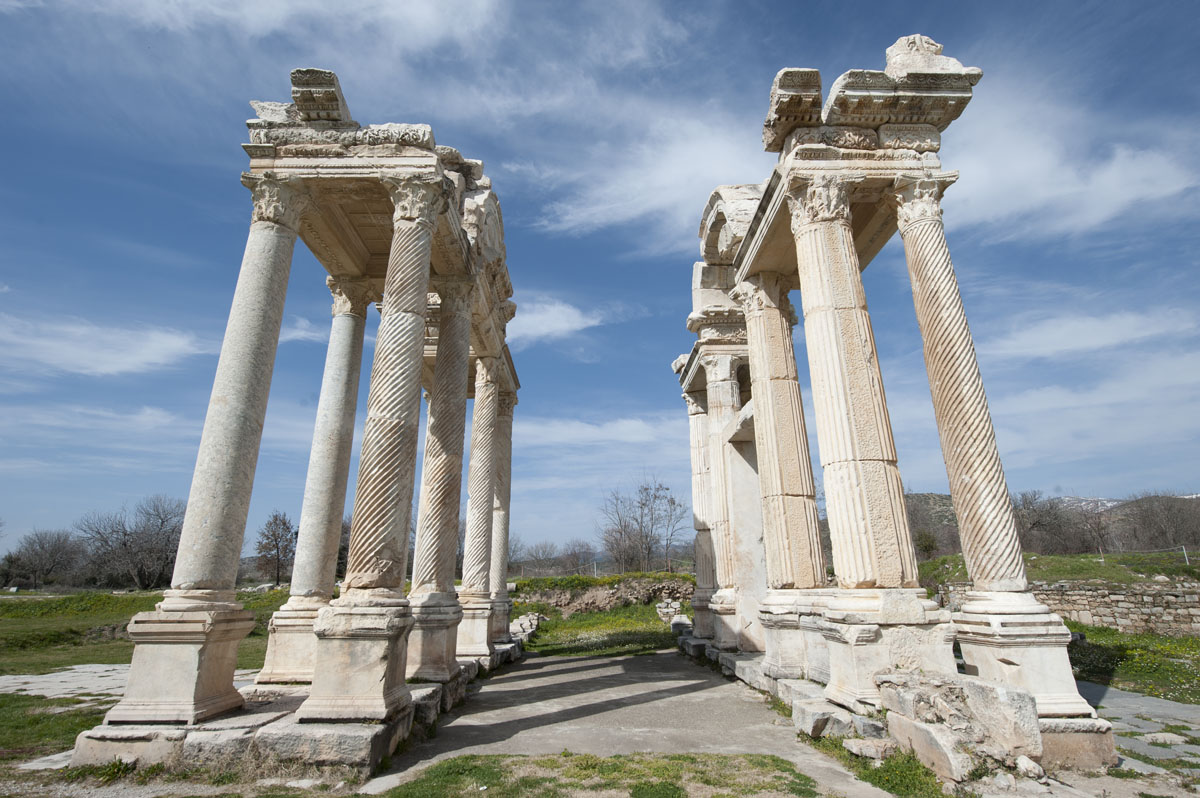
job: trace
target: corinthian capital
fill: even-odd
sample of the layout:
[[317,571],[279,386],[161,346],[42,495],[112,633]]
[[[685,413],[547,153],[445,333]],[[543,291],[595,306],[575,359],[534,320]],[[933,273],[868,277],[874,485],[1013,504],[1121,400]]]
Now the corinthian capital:
[[352,315],[366,319],[368,305],[381,299],[379,292],[371,285],[370,281],[364,278],[357,278],[337,277],[330,275],[326,281],[333,297],[332,316]]
[[470,311],[470,302],[475,285],[474,280],[446,278],[435,282],[432,287],[436,293],[442,314],[462,314]]
[[517,395],[513,392],[503,391],[499,393],[498,406],[498,415],[503,416],[512,416],[514,408],[517,403]]
[[810,178],[802,178],[794,182],[788,192],[787,199],[791,213],[791,225],[794,233],[805,225],[818,222],[843,221],[850,222],[850,188],[862,180],[861,176],[842,176],[818,175]]
[[381,179],[390,194],[394,204],[393,220],[415,220],[432,226],[437,216],[445,206],[446,200],[445,196],[446,190],[442,181],[434,177],[410,175],[405,176],[384,174]]
[[243,184],[252,191],[253,207],[251,223],[265,221],[281,225],[294,232],[298,230],[299,218],[303,209],[304,196],[297,190],[293,181],[282,179],[272,172],[268,172],[258,175],[244,172],[241,179]]
[[940,200],[944,190],[958,178],[958,172],[943,172],[918,175],[902,175],[897,177],[894,183],[892,198],[896,208],[898,225],[901,230],[918,221],[931,220],[941,220],[942,214]]
[[780,303],[780,294],[778,280],[774,275],[767,273],[750,276],[736,285],[729,292],[729,296],[741,305],[746,317],[756,312],[760,312],[768,308],[778,308]]
[[492,356],[484,356],[476,358],[476,384],[487,383],[494,384],[498,382],[498,377],[499,359]]
[[705,408],[701,405],[696,396],[688,392],[684,392],[682,396],[687,407],[688,415],[694,415],[703,414],[706,412]]

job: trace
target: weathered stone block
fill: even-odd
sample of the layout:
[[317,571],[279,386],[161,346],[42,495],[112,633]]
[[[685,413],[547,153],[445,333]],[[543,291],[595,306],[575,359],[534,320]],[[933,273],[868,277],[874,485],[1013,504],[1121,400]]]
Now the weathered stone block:
[[1111,724],[1104,719],[1072,718],[1057,719],[1045,718],[1040,721],[1042,746],[1043,751],[1040,760],[1042,767],[1048,770],[1065,769],[1084,771],[1100,770],[1116,764],[1118,759],[1114,744]]
[[853,723],[851,713],[823,699],[802,699],[792,703],[792,716],[794,727],[811,737],[818,738],[829,735],[843,737],[853,733]]
[[932,724],[913,720],[898,714],[888,714],[888,730],[891,737],[896,740],[902,750],[911,751],[922,762],[933,770],[938,777],[945,781],[963,782],[974,765],[970,756],[962,750],[962,740],[960,736],[942,724]]
[[847,750],[856,755],[878,760],[888,757],[897,750],[897,744],[894,740],[873,738],[866,739],[848,738],[843,741],[843,747]]

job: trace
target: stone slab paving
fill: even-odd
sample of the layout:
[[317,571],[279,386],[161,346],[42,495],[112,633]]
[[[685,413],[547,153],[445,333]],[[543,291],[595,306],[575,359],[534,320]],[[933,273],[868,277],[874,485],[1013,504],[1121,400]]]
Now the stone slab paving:
[[[130,666],[123,664],[86,664],[73,666],[45,674],[0,676],[0,693],[15,693],[60,698],[101,695],[120,696],[124,693]],[[235,685],[239,688],[253,682],[258,670],[237,670],[235,674]]]
[[887,798],[890,794],[859,781],[832,759],[797,741],[791,722],[767,708],[760,693],[699,666],[674,652],[632,657],[538,657],[534,655],[485,681],[463,707],[442,716],[436,737],[414,746],[394,760],[393,771],[368,782],[361,791],[376,795],[416,776],[427,765],[462,754],[557,754],[565,750],[603,756],[644,752],[673,753],[769,753],[791,761],[827,791],[851,798]]
[[[1097,707],[1100,715],[1113,723],[1117,748],[1141,757],[1156,760],[1181,758],[1194,761],[1200,768],[1200,749],[1178,735],[1171,735],[1162,731],[1167,726],[1181,726],[1187,729],[1183,734],[1200,738],[1200,705],[1185,704],[1079,680],[1078,685],[1081,694],[1093,707]],[[1132,761],[1132,757],[1122,757],[1121,766],[1142,770],[1148,769]],[[1169,748],[1157,743],[1171,740]]]

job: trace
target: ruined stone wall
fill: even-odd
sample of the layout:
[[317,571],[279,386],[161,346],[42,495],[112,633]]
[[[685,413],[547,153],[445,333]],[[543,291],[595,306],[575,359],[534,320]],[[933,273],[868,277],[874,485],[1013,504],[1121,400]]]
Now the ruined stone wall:
[[[1035,582],[1030,585],[1036,598],[1065,619],[1093,626],[1112,628],[1125,632],[1149,632],[1171,636],[1200,635],[1200,582],[1147,582],[1132,584],[1069,581],[1053,583]],[[959,608],[969,585],[964,583],[938,585],[938,597],[941,604],[955,611]]]
[[517,591],[511,595],[516,602],[545,603],[562,610],[567,614],[608,610],[616,607],[637,604],[649,604],[666,600],[678,600],[686,606],[691,600],[695,587],[691,582],[679,580],[627,579],[611,585],[598,585],[576,590],[562,589],[552,589]]

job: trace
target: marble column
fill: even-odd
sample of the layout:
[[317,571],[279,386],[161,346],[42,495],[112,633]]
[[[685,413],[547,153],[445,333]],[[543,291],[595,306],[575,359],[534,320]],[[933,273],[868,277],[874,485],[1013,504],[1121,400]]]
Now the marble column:
[[740,627],[737,614],[737,601],[733,562],[734,547],[729,500],[729,477],[725,451],[729,445],[723,438],[724,430],[740,408],[740,393],[735,371],[742,360],[735,355],[710,353],[700,356],[705,371],[709,470],[709,526],[712,536],[717,588],[709,600],[709,609],[713,618],[714,646],[723,650],[737,650]]
[[447,279],[434,285],[440,300],[434,382],[429,406],[410,599],[414,621],[408,648],[408,677],[448,683],[460,670],[456,657],[457,627],[463,615],[455,592],[454,573],[458,540],[470,346],[473,281]]
[[463,616],[458,635],[458,654],[467,657],[489,657],[493,650],[489,637],[491,606],[490,571],[492,522],[494,499],[496,432],[499,403],[499,392],[497,382],[499,362],[494,356],[477,358],[468,483],[468,513],[464,546],[462,582],[459,594],[463,609]]
[[328,604],[333,594],[352,449],[367,308],[379,296],[366,278],[327,277],[327,283],[333,296],[332,325],[320,393],[299,526],[289,599],[271,618],[265,663],[254,682],[259,683],[311,683],[317,639],[313,633],[313,624],[319,610]]
[[502,392],[499,399],[496,427],[495,479],[492,515],[491,552],[489,579],[491,589],[492,609],[489,637],[493,644],[511,642],[510,621],[512,603],[507,590],[508,574],[509,513],[510,509],[513,413],[517,400],[516,393]]
[[154,611],[137,613],[128,626],[134,649],[128,687],[120,702],[107,713],[105,723],[195,723],[243,705],[242,695],[232,686],[238,643],[254,626],[254,615],[236,602],[235,589],[267,403],[302,201],[292,185],[269,174],[241,178],[254,194],[254,208],[241,267],[202,432],[171,585]]
[[886,401],[850,221],[850,191],[859,178],[821,175],[794,178],[787,197],[796,244],[806,340],[835,571],[839,589],[825,604],[823,633],[829,646],[830,674],[825,696],[856,711],[879,707],[879,693],[872,677],[884,667],[911,668],[955,673],[948,614],[929,601],[920,587]]
[[407,635],[413,623],[404,587],[418,432],[426,308],[435,221],[445,202],[443,182],[422,176],[387,176],[382,179],[394,202],[393,232],[373,364],[354,505],[348,563],[341,595],[320,611],[313,629],[318,638],[317,657],[322,666],[316,670],[310,695],[296,713],[301,721],[388,721],[411,712],[411,696],[405,683]]
[[694,550],[696,574],[696,588],[692,599],[693,615],[693,637],[710,640],[714,634],[714,624],[709,604],[717,585],[713,553],[712,534],[708,520],[711,514],[709,493],[711,476],[708,457],[709,435],[704,392],[683,393],[688,412],[690,447],[693,527],[696,531]]
[[957,173],[931,173],[897,178],[894,196],[900,234],[903,239],[936,419],[967,570],[974,584],[960,613],[955,614],[956,630],[968,672],[1021,687],[1034,695],[1040,717],[1096,716],[1077,690],[1066,651],[1071,634],[1059,618],[1029,592],[1017,529],[973,342],[945,237],[940,200],[943,192],[957,177]]
[[[776,678],[805,678],[807,666],[806,638],[800,627],[801,614],[812,615],[819,604],[819,595],[810,592],[825,585],[825,564],[820,535],[814,483],[792,337],[792,308],[777,275],[764,274],[751,277],[730,292],[741,303],[745,317],[754,409],[754,426],[761,494],[768,590],[760,612],[766,643],[763,671]],[[820,650],[812,653],[819,660],[823,659],[824,640],[815,632],[811,640]]]

